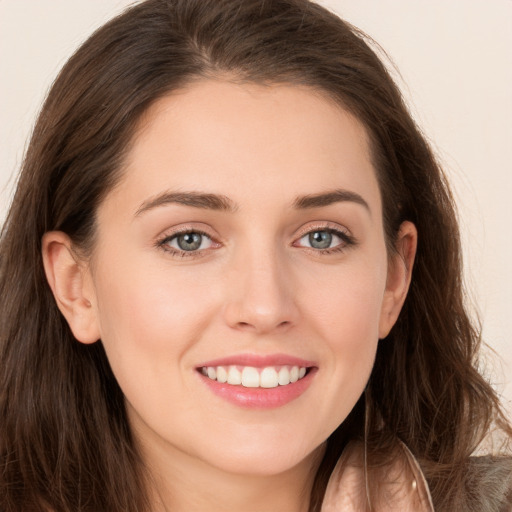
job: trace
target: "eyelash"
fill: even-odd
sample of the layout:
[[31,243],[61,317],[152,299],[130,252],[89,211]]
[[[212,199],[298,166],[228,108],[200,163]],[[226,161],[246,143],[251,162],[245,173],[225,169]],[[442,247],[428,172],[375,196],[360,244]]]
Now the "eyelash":
[[[357,244],[355,238],[342,230],[333,228],[325,225],[311,227],[300,233],[296,240],[292,245],[295,247],[301,247],[311,251],[317,255],[325,255],[338,254]],[[220,246],[220,243],[216,242],[208,233],[200,229],[191,228],[187,228],[162,237],[156,242],[156,246],[172,256],[179,258],[196,258],[204,256],[206,251],[210,249],[200,249],[192,251],[181,250],[173,248],[168,245],[171,241],[182,235],[191,234],[197,234],[207,238],[215,245]],[[306,236],[316,232],[326,232],[336,236],[343,242],[333,248],[319,249],[311,247],[296,245],[295,244]]]
[[195,258],[203,256],[208,249],[201,249],[193,251],[188,251],[176,249],[168,245],[170,242],[180,236],[188,234],[198,234],[211,240],[213,245],[221,245],[215,241],[211,236],[203,230],[194,228],[189,228],[174,232],[171,234],[163,237],[156,242],[157,247],[174,257],[181,258]]
[[302,247],[307,250],[312,251],[315,255],[326,256],[334,254],[341,254],[351,247],[357,245],[356,239],[346,231],[323,224],[311,227],[311,226],[299,234],[297,242],[306,236],[318,232],[326,232],[336,236],[341,240],[341,244],[330,248],[322,249],[318,249],[311,247],[297,246],[294,241],[294,246],[298,247]]

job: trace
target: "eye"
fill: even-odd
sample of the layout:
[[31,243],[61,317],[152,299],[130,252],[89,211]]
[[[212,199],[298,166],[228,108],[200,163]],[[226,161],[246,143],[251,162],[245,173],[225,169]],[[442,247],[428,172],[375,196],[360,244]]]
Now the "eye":
[[340,250],[353,243],[352,239],[348,234],[329,228],[330,229],[318,229],[308,232],[299,239],[296,245],[300,247],[307,247],[321,251]]
[[165,238],[160,244],[162,247],[173,249],[180,252],[194,252],[212,247],[213,243],[212,239],[207,235],[203,233],[195,231],[189,231],[187,232],[179,233]]
[[332,233],[328,231],[315,231],[301,238],[301,241],[306,242],[311,247],[317,249],[324,249],[331,248],[334,240],[335,245],[337,237]]

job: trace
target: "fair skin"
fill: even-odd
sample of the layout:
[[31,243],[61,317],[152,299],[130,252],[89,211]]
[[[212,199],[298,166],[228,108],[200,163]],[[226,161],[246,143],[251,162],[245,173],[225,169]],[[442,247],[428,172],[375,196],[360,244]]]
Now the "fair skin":
[[[144,116],[125,164],[124,177],[98,208],[96,242],[90,259],[79,258],[64,232],[48,232],[42,241],[45,270],[59,306],[78,341],[91,344],[101,338],[116,377],[124,393],[130,422],[152,477],[155,510],[196,511],[306,511],[313,478],[326,438],[343,422],[365,388],[380,338],[385,338],[397,318],[407,292],[416,244],[416,231],[412,223],[401,224],[396,254],[387,255],[383,230],[381,198],[364,128],[355,118],[323,96],[305,87],[240,85],[221,80],[203,80],[158,101]],[[220,382],[203,375],[221,359],[219,366],[253,367],[260,377],[265,366],[274,377],[284,367],[303,366],[305,375],[294,383],[254,388]]]

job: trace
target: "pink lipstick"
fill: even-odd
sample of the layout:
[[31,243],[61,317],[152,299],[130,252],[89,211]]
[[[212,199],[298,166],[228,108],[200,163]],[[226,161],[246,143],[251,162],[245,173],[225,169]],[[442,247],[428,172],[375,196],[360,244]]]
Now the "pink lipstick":
[[283,354],[262,355],[242,354],[204,362],[196,368],[201,379],[214,394],[238,406],[249,408],[274,408],[282,406],[298,398],[306,391],[313,379],[317,369],[314,362]]

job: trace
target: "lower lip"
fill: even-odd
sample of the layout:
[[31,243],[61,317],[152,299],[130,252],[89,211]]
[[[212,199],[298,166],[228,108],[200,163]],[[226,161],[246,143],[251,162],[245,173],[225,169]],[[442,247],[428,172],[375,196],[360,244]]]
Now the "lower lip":
[[311,383],[316,372],[316,368],[311,368],[303,378],[293,383],[283,386],[279,386],[272,388],[251,388],[240,385],[232,385],[225,383],[220,383],[201,374],[198,374],[213,393],[231,403],[240,407],[262,409],[269,409],[281,407],[298,398],[304,393]]

